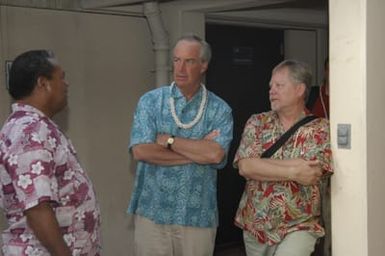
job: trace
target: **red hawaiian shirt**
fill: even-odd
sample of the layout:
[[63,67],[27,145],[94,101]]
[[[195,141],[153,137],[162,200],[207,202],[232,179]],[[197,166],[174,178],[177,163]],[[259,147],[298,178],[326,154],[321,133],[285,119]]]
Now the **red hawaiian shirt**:
[[[248,179],[235,218],[235,224],[251,234],[261,243],[267,243],[271,245],[278,243],[284,238],[287,233],[299,230],[306,230],[318,236],[324,236],[324,230],[319,222],[320,210],[320,192],[319,185],[305,186],[293,181],[283,181],[277,182]],[[333,172],[331,164],[332,158],[329,135],[329,121],[323,118],[318,118],[298,129],[294,135],[271,157],[275,159],[286,159],[301,158],[305,160],[318,160],[326,176]],[[245,126],[241,141],[234,160],[235,168],[239,160],[245,158],[257,158],[277,140],[285,132],[275,111],[271,111],[251,116]],[[304,111],[302,118],[306,115]]]
[[49,201],[53,207],[65,241],[72,252],[72,256],[94,256],[100,254],[100,240],[99,236],[100,222],[100,214],[93,187],[90,180],[79,164],[75,150],[71,143],[51,120],[38,110],[29,105],[13,104],[13,112],[4,125],[0,133],[0,205],[4,210],[8,223],[8,228],[2,232],[3,255],[32,256],[41,256],[50,255],[34,234],[27,224],[24,211],[31,208],[44,201]]

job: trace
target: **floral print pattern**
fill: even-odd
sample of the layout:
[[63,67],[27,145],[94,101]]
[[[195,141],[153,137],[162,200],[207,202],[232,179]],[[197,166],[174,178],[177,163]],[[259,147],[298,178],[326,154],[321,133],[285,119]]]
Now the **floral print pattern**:
[[[225,157],[220,164],[190,164],[170,166],[153,165],[139,160],[137,166],[135,184],[128,210],[129,213],[141,215],[159,224],[171,224],[200,227],[215,227],[218,223],[217,199],[216,185],[218,169],[223,168],[227,161]],[[171,114],[169,100],[173,96],[175,103],[176,113],[182,123],[188,123],[196,117],[202,97],[202,89],[188,102],[177,87],[171,87],[167,86],[153,90],[143,95],[139,102],[135,113],[131,135],[130,148],[137,144],[156,143],[156,137],[158,133],[172,134],[178,137],[194,139],[201,139],[213,130],[220,130],[220,135],[213,139],[227,152],[232,138],[233,121],[230,107],[221,99],[214,94],[208,91],[207,105],[199,122],[190,129],[184,129],[178,128]]]
[[100,255],[100,240],[99,236],[100,222],[100,214],[94,191],[90,180],[79,164],[75,150],[71,143],[53,122],[41,112],[32,106],[16,103],[12,105],[13,111],[0,132],[0,206],[4,209],[9,227],[2,234],[4,255],[33,256],[46,256],[50,254],[41,244],[27,224],[24,211],[35,206],[44,201],[50,202],[54,210],[65,241],[74,255],[91,256]]
[[[323,236],[324,230],[319,222],[320,210],[320,194],[319,185],[304,186],[294,181],[270,182],[248,179],[235,218],[235,224],[251,234],[261,243],[267,243],[271,245],[278,243],[284,238],[287,233],[299,230],[307,230],[317,236]],[[329,122],[323,118],[319,118],[299,128],[296,132],[271,158],[276,159],[286,159],[301,158],[305,160],[318,160],[326,176],[332,173],[330,141],[329,134]],[[284,132],[283,128],[276,113],[272,111],[251,116],[245,126],[241,141],[234,160],[235,168],[239,160],[245,158],[257,158],[277,140]],[[307,116],[304,111],[302,117]]]

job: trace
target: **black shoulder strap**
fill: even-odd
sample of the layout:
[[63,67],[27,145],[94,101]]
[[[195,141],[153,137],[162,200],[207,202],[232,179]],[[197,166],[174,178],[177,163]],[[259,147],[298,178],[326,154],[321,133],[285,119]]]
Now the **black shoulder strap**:
[[261,158],[270,158],[286,141],[303,125],[317,118],[317,117],[313,115],[310,115],[305,117],[299,121],[288,130],[271,146],[265,151],[262,153]]

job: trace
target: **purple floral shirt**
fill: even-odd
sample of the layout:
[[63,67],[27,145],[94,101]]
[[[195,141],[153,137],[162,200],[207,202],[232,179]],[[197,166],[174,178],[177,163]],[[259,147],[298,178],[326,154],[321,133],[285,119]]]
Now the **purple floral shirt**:
[[41,244],[27,224],[24,211],[33,207],[44,201],[49,201],[53,207],[65,241],[71,250],[73,255],[85,255],[94,256],[100,254],[100,214],[94,191],[90,180],[80,165],[74,147],[59,129],[55,123],[34,107],[17,103],[12,105],[13,112],[7,120],[0,133],[0,205],[4,210],[9,226],[2,234],[4,255],[31,256],[51,255]]

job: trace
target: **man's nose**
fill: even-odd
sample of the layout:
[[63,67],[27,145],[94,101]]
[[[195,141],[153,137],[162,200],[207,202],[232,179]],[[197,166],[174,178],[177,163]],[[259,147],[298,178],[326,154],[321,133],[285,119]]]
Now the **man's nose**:
[[186,62],[185,61],[181,61],[180,65],[180,69],[179,67],[180,71],[185,71],[186,69]]

